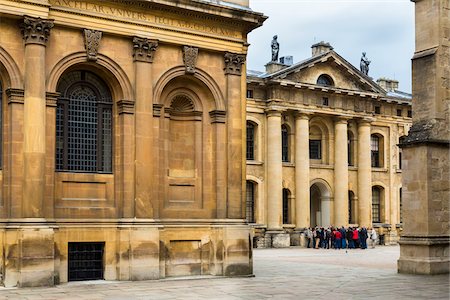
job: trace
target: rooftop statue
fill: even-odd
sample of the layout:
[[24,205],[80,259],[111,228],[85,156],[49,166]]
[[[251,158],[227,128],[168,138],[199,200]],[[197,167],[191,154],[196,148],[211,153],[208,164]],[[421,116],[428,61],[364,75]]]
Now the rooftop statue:
[[362,55],[360,65],[360,69],[363,74],[368,75],[369,71],[369,66],[371,62],[366,56],[366,52],[363,52]]
[[271,43],[272,55],[272,57],[271,61],[274,62],[278,62],[279,50],[279,44],[277,40],[277,35],[275,35]]

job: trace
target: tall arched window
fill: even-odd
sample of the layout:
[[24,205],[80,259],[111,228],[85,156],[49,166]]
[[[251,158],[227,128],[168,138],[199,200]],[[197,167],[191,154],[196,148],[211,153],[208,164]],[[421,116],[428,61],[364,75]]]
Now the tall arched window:
[[372,215],[373,223],[380,223],[381,221],[381,202],[382,192],[380,187],[376,186],[374,187],[372,187]]
[[383,148],[382,139],[379,135],[372,134],[374,135],[371,135],[371,163],[372,167],[377,168],[383,167],[383,159],[382,152]]
[[246,144],[246,159],[249,160],[255,160],[255,127],[256,127],[254,123],[250,122],[247,122],[246,135],[247,133]]
[[321,74],[317,80],[317,85],[332,86],[334,86],[334,82],[332,78],[328,75],[326,74]]
[[289,131],[286,125],[282,125],[282,161],[285,162],[289,162]]
[[283,203],[283,209],[282,214],[283,220],[283,224],[290,224],[290,202],[289,204],[290,198],[290,191],[287,189],[283,189],[283,197],[282,195]]
[[255,183],[251,181],[247,181],[246,184],[246,218],[249,223],[255,223],[255,199],[256,185]]
[[105,83],[96,75],[87,71],[73,71],[63,76],[58,85],[58,91],[61,95],[57,103],[56,126],[56,171],[62,171],[91,172],[112,172],[112,98],[109,90]]
[[348,139],[348,142],[347,140],[348,146],[348,165],[350,166],[354,166],[355,164],[354,157],[355,153],[354,146],[354,137],[352,132],[350,131],[349,130],[347,135]]
[[354,191],[348,191],[348,219],[349,224],[353,224],[356,223],[355,212],[356,212],[355,207],[355,196],[353,192]]

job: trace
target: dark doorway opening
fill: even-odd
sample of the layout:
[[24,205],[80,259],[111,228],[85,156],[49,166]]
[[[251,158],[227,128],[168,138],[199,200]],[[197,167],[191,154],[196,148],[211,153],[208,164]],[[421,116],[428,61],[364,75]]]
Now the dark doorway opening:
[[80,242],[74,243],[70,242],[68,248],[68,280],[71,281],[96,280],[104,280],[104,262],[103,258],[104,254],[104,242]]

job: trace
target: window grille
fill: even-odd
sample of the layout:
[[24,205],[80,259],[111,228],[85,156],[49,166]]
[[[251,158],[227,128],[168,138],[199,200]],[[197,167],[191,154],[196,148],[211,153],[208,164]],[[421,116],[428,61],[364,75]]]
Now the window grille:
[[310,159],[320,159],[322,158],[321,153],[321,140],[310,140],[309,145]]
[[68,246],[68,280],[71,281],[94,280],[99,280],[104,279],[104,265],[103,261],[104,251],[104,242],[93,243],[89,242],[71,243]]
[[334,86],[334,84],[333,80],[329,75],[323,74],[322,75],[321,74],[317,80],[317,85],[330,86]]
[[246,159],[249,160],[254,160],[255,158],[255,125],[254,125],[251,123],[247,122],[247,129],[246,134],[247,132],[246,144],[247,148],[246,149]]
[[283,125],[282,128],[282,161],[285,162],[289,162],[289,133],[287,127]]
[[374,223],[378,223],[381,222],[380,214],[381,210],[381,192],[379,188],[378,187],[374,187],[373,189],[372,187],[372,215],[373,221]]
[[112,100],[107,87],[97,76],[91,73],[82,71],[76,71],[66,75],[61,81],[58,87],[61,97],[58,101],[56,120],[56,170],[61,171],[98,172],[112,172]]
[[246,186],[246,218],[249,223],[255,223],[255,218],[254,214],[255,206],[255,184],[249,181],[247,181]]
[[379,166],[380,168],[380,162],[379,143],[379,137],[373,135],[372,137],[371,135],[371,159],[372,167],[378,168]]
[[400,223],[403,223],[403,217],[402,219],[403,215],[402,210],[403,210],[402,205],[403,204],[402,201],[402,188],[400,188],[399,191],[399,198],[400,214]]
[[290,194],[289,190],[285,189],[283,189],[283,213],[282,211],[283,217],[283,224],[290,224],[289,211],[289,194]]

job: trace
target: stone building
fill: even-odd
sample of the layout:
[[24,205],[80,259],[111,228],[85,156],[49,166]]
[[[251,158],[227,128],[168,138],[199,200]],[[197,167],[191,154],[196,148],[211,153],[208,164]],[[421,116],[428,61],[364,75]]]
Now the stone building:
[[265,17],[250,10],[248,0],[204,1],[177,0],[115,1],[77,0],[0,0],[0,71],[2,166],[0,173],[0,284],[6,286],[34,286],[89,279],[124,280],[142,280],[184,275],[252,275],[251,232],[245,220],[245,160],[244,147],[247,33],[264,23]]
[[299,244],[302,230],[311,226],[339,226],[356,225],[368,227],[376,227],[389,244],[398,241],[402,220],[401,151],[398,146],[400,139],[406,135],[411,125],[411,95],[398,91],[398,81],[381,78],[375,82],[335,52],[328,43],[321,42],[312,46],[312,57],[292,65],[292,57],[282,57],[279,61],[266,64],[266,72],[248,71],[247,88],[247,193],[246,198],[247,218],[255,229],[255,245],[259,247],[281,247]]

